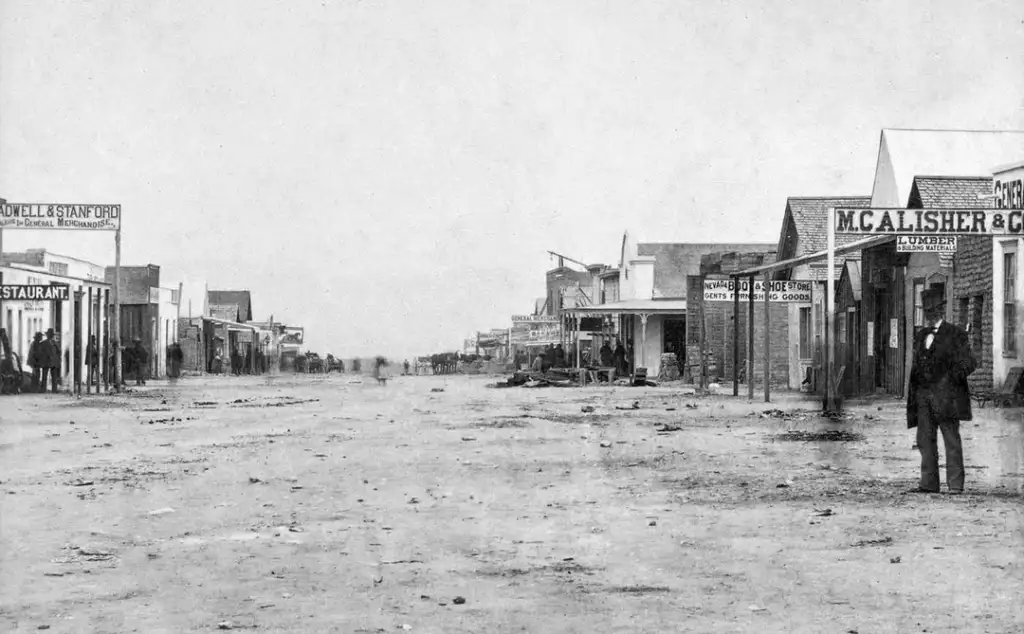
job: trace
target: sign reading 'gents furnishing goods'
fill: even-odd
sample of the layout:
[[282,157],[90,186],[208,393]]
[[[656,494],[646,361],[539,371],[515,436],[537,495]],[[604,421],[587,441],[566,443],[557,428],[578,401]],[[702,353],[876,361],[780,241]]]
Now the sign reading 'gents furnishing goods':
[[22,229],[43,230],[52,229],[116,231],[120,229],[121,215],[121,204],[50,204],[28,203],[7,203],[0,206],[0,229]]
[[1024,210],[980,209],[918,209],[874,208],[835,208],[835,230],[837,234],[896,235],[1013,235],[1024,234]]
[[904,236],[902,235],[897,237],[897,252],[924,252],[955,253],[957,249],[957,236],[916,236],[918,235]]
[[59,285],[31,284],[33,285],[0,285],[0,299],[7,301],[69,301],[69,286],[65,284]]
[[[810,303],[812,299],[812,282],[803,280],[792,280],[788,281],[772,281],[770,287],[769,302],[799,302]],[[703,295],[704,301],[734,301],[736,282],[731,280],[704,280]],[[754,301],[764,301],[765,284],[764,280],[756,280],[754,284]],[[741,280],[739,284],[739,295],[740,301],[749,301],[749,280]]]

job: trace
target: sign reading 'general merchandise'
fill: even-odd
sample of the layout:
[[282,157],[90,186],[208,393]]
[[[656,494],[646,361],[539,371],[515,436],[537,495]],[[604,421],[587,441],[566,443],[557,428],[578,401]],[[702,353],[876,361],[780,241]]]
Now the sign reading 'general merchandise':
[[120,229],[121,215],[121,204],[51,204],[29,203],[7,203],[0,206],[0,228],[7,229],[56,230],[85,230],[116,231]]
[[897,236],[897,252],[922,252],[955,253],[957,249],[957,236]]
[[66,301],[70,299],[69,285],[50,285],[34,284],[32,285],[0,285],[0,299],[7,301]]
[[[787,302],[810,303],[812,299],[812,282],[804,280],[791,280],[787,281],[770,281],[769,302]],[[703,297],[704,301],[734,301],[736,284],[735,280],[704,280]],[[765,297],[765,282],[757,279],[754,284],[754,300],[763,302]],[[749,280],[740,280],[739,285],[739,301],[749,301],[750,297]]]
[[542,315],[512,315],[512,323],[558,323],[560,319],[556,316]]

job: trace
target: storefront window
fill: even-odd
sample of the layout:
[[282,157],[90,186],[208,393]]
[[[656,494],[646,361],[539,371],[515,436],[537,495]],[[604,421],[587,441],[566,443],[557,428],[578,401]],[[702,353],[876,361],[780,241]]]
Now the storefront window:
[[915,332],[924,325],[924,317],[923,310],[922,295],[924,288],[924,279],[914,280],[914,324]]
[[1016,251],[1008,251],[1003,254],[1003,305],[1004,309],[1003,320],[1003,351],[1007,353],[1015,353],[1017,348],[1016,342],[1017,328],[1016,303]]

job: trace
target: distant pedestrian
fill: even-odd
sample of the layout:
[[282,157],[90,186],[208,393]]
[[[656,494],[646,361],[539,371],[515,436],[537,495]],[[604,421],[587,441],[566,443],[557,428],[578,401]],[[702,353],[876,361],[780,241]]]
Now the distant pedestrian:
[[628,369],[626,359],[626,350],[621,341],[622,340],[617,340],[613,356],[614,365],[616,369],[616,375],[625,376],[629,373],[627,371]]
[[404,374],[409,376],[410,364],[407,358],[403,363]]
[[969,388],[967,378],[976,368],[967,333],[961,328],[943,320],[945,303],[942,291],[930,289],[922,293],[923,311],[927,324],[915,337],[913,359],[910,375],[907,408],[907,428],[917,428],[917,445],[921,455],[921,472],[919,486],[911,492],[936,493],[940,491],[937,434],[941,430],[945,446],[946,483],[950,494],[963,493],[965,476],[960,421],[972,419]]
[[612,349],[607,340],[605,340],[600,349],[599,354],[601,367],[612,367],[614,362],[614,354]]
[[139,338],[133,340],[132,357],[133,367],[136,385],[145,385],[148,367],[149,355]]
[[[48,343],[43,341],[43,334],[37,331],[34,335],[32,344],[30,345],[27,362],[32,367],[31,388],[33,392],[45,391],[45,373],[46,361],[48,358],[48,353],[44,348]],[[43,381],[41,388],[40,383],[41,376]]]
[[555,350],[552,344],[548,344],[544,351],[544,370],[545,372],[549,369],[555,366],[556,358]]
[[52,392],[57,394],[60,371],[60,362],[61,350],[59,342],[55,334],[54,330],[51,328],[46,331],[46,339],[43,343],[42,349],[45,355],[42,360],[43,368],[41,379],[40,391],[45,393],[47,384],[47,376],[48,374]]
[[554,367],[561,368],[566,367],[566,354],[564,348],[560,342],[555,348],[554,353]]
[[86,366],[88,371],[91,371],[91,376],[94,381],[98,385],[100,381],[99,370],[99,352],[96,335],[92,335],[86,350]]
[[178,342],[175,342],[170,345],[168,352],[169,368],[169,375],[170,379],[175,380],[179,378],[184,357],[182,348]]

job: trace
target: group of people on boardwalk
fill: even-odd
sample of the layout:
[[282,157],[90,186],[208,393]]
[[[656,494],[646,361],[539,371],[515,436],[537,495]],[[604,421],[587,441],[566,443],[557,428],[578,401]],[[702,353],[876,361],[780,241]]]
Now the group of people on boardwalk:
[[[628,353],[621,340],[617,340],[614,350],[607,339],[596,353],[588,349],[581,362],[588,366],[598,366],[606,368],[615,368],[616,374],[620,376],[629,374]],[[575,348],[566,351],[562,344],[549,344],[542,350],[537,352],[528,365],[533,372],[546,372],[551,369],[567,368],[575,365]],[[523,352],[517,359],[517,366],[522,367],[527,365]]]
[[43,338],[43,333],[39,332],[35,333],[30,347],[27,361],[32,370],[31,389],[35,392],[45,392],[48,381],[51,385],[53,393],[57,393],[61,372],[61,348],[58,337],[52,328],[46,331],[46,339]]

